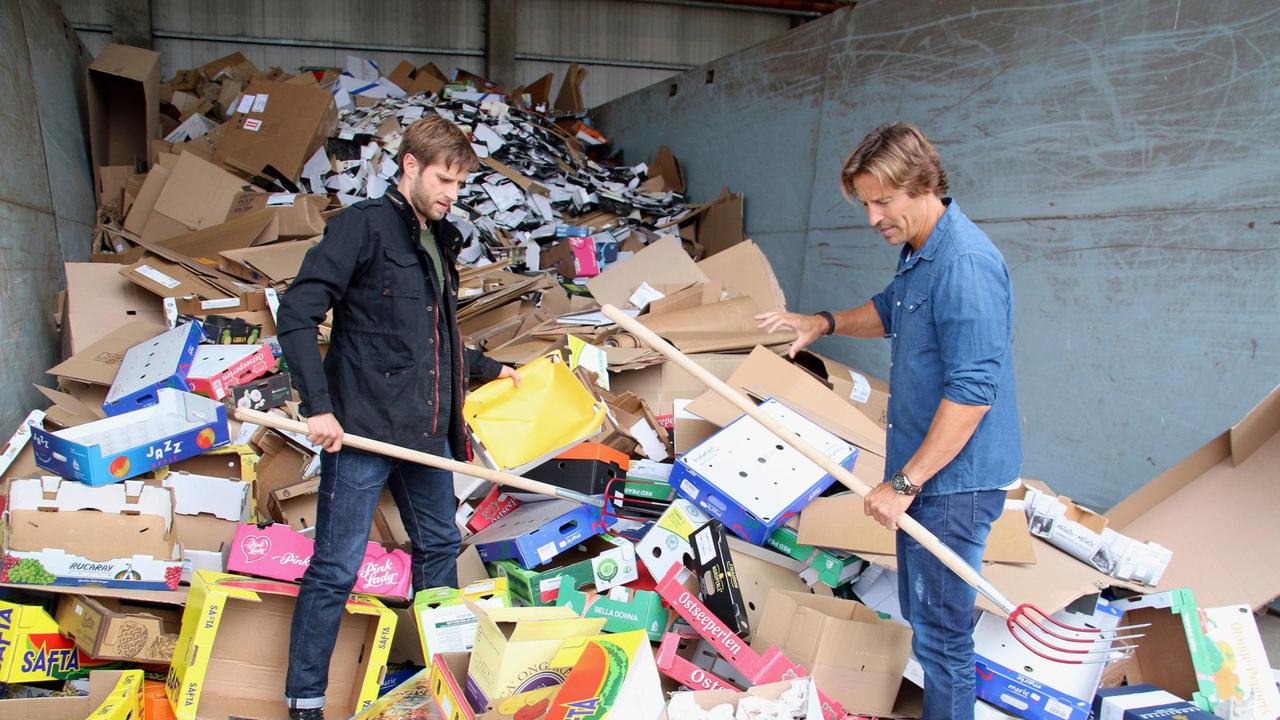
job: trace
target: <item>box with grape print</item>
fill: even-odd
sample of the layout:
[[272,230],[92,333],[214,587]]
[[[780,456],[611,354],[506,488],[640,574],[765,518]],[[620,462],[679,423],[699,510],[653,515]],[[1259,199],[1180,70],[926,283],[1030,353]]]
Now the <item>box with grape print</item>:
[[51,472],[95,486],[114,483],[200,454],[229,442],[226,409],[222,403],[182,391],[165,388],[157,391],[158,403],[152,406],[55,432],[32,425],[32,439],[36,465]]
[[172,495],[167,488],[144,485],[139,479],[97,488],[56,477],[11,480],[8,493],[8,508],[3,520],[3,561],[0,565],[0,582],[42,585],[78,586],[89,585],[134,589],[177,590],[182,570],[181,552],[172,532]]

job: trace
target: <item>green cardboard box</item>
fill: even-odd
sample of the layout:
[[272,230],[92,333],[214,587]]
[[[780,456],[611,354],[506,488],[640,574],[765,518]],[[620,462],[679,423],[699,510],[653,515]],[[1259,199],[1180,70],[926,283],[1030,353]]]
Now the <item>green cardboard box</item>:
[[814,546],[806,545],[799,543],[797,530],[789,523],[778,528],[766,541],[767,546],[795,560],[802,562],[807,562],[817,550]]
[[670,611],[665,608],[659,595],[651,591],[618,588],[606,595],[590,596],[579,590],[564,585],[559,591],[555,604],[572,610],[587,618],[602,618],[606,620],[604,632],[615,633],[637,630],[646,632],[651,641],[660,642],[671,620]]
[[610,564],[598,562],[601,556],[617,555],[619,550],[630,545],[629,541],[605,536],[593,536],[586,541],[561,553],[548,565],[531,571],[512,560],[501,560],[485,564],[490,576],[507,578],[512,599],[524,606],[554,606],[561,584],[578,589],[591,585],[600,588],[628,582],[637,576],[637,563],[633,560],[630,568],[614,564],[608,577],[598,575],[597,570],[604,570]]

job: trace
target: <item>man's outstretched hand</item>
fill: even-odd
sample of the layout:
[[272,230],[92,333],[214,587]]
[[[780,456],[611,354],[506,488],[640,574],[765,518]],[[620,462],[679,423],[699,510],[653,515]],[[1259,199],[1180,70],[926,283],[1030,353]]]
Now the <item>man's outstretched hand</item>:
[[822,317],[782,311],[773,311],[754,316],[760,328],[772,333],[785,329],[791,329],[797,333],[797,338],[790,347],[788,354],[793,360],[797,353],[825,334],[827,329],[827,322]]

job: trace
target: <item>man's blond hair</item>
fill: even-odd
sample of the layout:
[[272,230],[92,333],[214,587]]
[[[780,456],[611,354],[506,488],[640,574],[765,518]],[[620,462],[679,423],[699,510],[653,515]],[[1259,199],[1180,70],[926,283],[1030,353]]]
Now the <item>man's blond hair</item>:
[[886,188],[899,189],[914,197],[932,193],[940,197],[946,194],[949,185],[935,148],[917,127],[905,123],[893,123],[879,126],[868,134],[845,160],[840,176],[842,191],[851,202],[855,200],[854,177],[865,172],[876,178]]
[[432,114],[413,123],[404,133],[400,148],[400,159],[402,170],[404,159],[408,154],[414,156],[420,166],[424,167],[441,162],[447,166],[455,166],[472,173],[479,167],[479,160],[466,135],[453,123],[436,114]]

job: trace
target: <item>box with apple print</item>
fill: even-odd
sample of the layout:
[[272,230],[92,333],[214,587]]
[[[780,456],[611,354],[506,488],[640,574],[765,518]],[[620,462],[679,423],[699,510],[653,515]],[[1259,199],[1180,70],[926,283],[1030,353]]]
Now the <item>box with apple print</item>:
[[165,388],[157,391],[158,401],[155,405],[101,420],[54,432],[32,425],[32,440],[36,465],[51,472],[95,486],[118,482],[200,454],[229,442],[226,409],[222,403],[182,391]]

